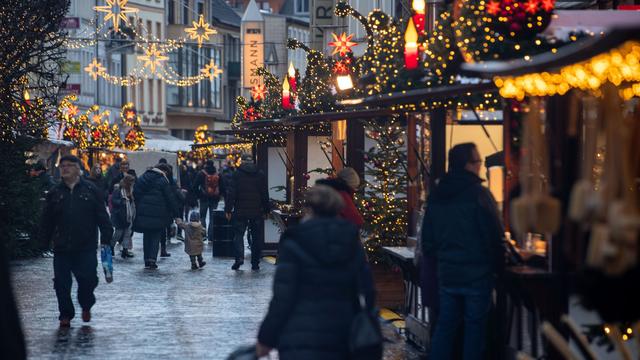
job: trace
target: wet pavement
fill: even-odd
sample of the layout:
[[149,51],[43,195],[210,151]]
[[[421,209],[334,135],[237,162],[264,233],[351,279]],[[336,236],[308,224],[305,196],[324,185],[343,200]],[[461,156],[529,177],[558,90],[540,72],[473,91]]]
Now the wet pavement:
[[[174,239],[169,247],[172,257],[159,259],[157,271],[143,270],[141,235],[134,236],[134,258],[125,260],[114,256],[114,281],[110,284],[105,283],[101,268],[99,272],[100,282],[96,291],[97,304],[92,308],[93,320],[89,323],[83,323],[79,316],[72,320],[71,329],[59,330],[57,303],[52,281],[52,258],[20,260],[12,264],[14,287],[24,330],[30,359],[224,359],[237,347],[253,343],[260,323],[268,307],[275,266],[263,260],[260,272],[251,272],[248,260],[239,272],[229,269],[234,260],[227,258],[212,258],[209,245],[205,245],[205,268],[191,271],[189,257],[184,253],[182,243]],[[416,354],[388,324],[385,328],[385,336],[390,340],[385,351],[385,360],[418,359]],[[81,313],[76,298],[76,285],[74,280],[73,296],[77,314]]]

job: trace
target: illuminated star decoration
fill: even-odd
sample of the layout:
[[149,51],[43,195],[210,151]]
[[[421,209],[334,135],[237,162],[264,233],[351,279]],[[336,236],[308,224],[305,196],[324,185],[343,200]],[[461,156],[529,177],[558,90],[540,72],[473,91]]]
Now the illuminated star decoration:
[[66,111],[66,116],[69,117],[73,117],[75,116],[79,113],[79,109],[76,105],[72,104],[65,109]]
[[161,62],[169,59],[169,57],[165,55],[160,51],[158,50],[157,46],[154,42],[149,48],[145,49],[145,55],[139,55],[138,58],[139,60],[144,61],[144,67],[149,67],[152,73],[155,73],[157,66],[161,65]]
[[98,60],[94,58],[91,63],[84,68],[85,71],[90,74],[93,79],[96,80],[100,73],[103,73],[106,69]]
[[531,14],[535,14],[538,10],[538,1],[536,0],[528,0],[524,5],[525,11]]
[[105,16],[105,23],[112,19],[114,31],[117,32],[119,31],[120,23],[122,21],[126,22],[127,18],[126,13],[133,13],[138,11],[138,9],[126,6],[129,0],[106,0],[107,5],[94,7],[95,10],[99,12],[104,12],[108,15]]
[[185,32],[189,34],[189,38],[193,40],[197,40],[199,48],[201,47],[204,40],[209,40],[209,35],[217,34],[217,30],[210,28],[210,24],[204,21],[203,15],[200,15],[198,22],[192,20],[193,27],[185,29]]
[[252,88],[251,91],[251,96],[254,101],[260,101],[265,99],[266,91],[266,86],[261,84],[262,85],[257,85]]
[[491,15],[497,15],[500,11],[500,2],[498,1],[492,1],[488,3],[486,7],[487,13]]
[[215,65],[214,60],[210,60],[210,62],[202,69],[201,70],[202,75],[206,76],[207,77],[211,80],[212,80],[217,77],[222,73],[223,73],[223,70],[218,68],[216,64]]
[[328,45],[334,48],[332,55],[339,53],[341,56],[345,56],[348,52],[352,52],[352,47],[358,45],[356,42],[352,42],[351,40],[355,34],[346,35],[346,33],[343,33],[339,36],[332,32],[332,34],[334,41],[328,43]]
[[552,12],[555,7],[555,0],[541,0],[540,5],[541,3],[542,8],[547,12]]
[[348,59],[345,60],[339,61],[338,60],[335,64],[333,68],[333,73],[338,75],[342,75],[349,74],[349,69],[348,65],[352,62]]

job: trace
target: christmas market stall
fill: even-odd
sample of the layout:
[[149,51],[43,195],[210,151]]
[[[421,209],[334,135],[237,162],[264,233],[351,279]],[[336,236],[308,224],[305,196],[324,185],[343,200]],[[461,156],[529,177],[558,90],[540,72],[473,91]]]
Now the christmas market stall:
[[[505,307],[522,307],[529,315],[531,346],[525,350],[521,339],[515,339],[516,350],[523,350],[536,357],[546,352],[553,358],[578,358],[568,345],[567,339],[574,341],[586,358],[604,358],[609,355],[595,344],[588,344],[581,335],[586,331],[589,339],[602,339],[625,359],[632,359],[628,340],[635,335],[640,317],[635,292],[628,292],[638,281],[638,239],[640,231],[640,204],[638,196],[639,158],[640,150],[635,139],[640,129],[640,108],[638,104],[640,73],[640,27],[607,29],[601,34],[525,60],[462,65],[466,73],[491,79],[511,105],[505,111],[509,124],[506,129],[522,129],[522,134],[512,133],[506,137],[507,168],[513,173],[504,195],[511,201],[508,222],[524,258],[546,252],[546,270],[523,267],[512,268],[506,275]],[[587,324],[571,318],[579,312],[578,306],[569,305],[569,296],[579,300],[580,307],[595,311],[603,321],[599,324]],[[538,346],[539,332],[544,334],[545,346]],[[584,326],[578,330],[574,323]]]

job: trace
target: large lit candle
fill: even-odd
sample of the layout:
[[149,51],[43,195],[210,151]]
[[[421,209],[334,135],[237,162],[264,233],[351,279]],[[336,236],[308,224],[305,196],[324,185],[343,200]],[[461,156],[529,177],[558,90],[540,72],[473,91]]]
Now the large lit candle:
[[418,33],[423,33],[425,29],[425,9],[426,7],[425,0],[412,0],[412,8],[414,12],[413,19],[416,29]]
[[405,34],[405,49],[404,53],[405,57],[405,67],[409,70],[418,68],[418,34],[412,18],[410,18],[407,27]]
[[290,85],[291,91],[295,93],[297,90],[296,76],[295,69],[292,62],[291,61],[288,70],[289,83]]
[[283,109],[288,110],[292,108],[291,103],[290,91],[290,87],[288,79],[283,80],[282,101],[282,105]]

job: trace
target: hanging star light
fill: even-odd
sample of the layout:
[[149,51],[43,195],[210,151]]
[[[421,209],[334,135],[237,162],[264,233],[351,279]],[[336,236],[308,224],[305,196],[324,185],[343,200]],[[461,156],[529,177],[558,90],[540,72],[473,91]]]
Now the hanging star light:
[[500,12],[501,8],[501,5],[499,1],[490,1],[486,6],[486,11],[491,15],[496,15]]
[[555,7],[555,0],[542,0],[540,3],[542,8],[547,12],[551,12]]
[[203,15],[200,15],[198,22],[192,20],[193,27],[185,29],[185,32],[189,34],[189,38],[193,40],[197,40],[199,48],[201,47],[204,40],[209,40],[209,35],[213,35],[218,34],[216,30],[210,27],[210,24],[204,21]]
[[121,21],[127,22],[127,13],[133,13],[139,10],[136,8],[126,6],[129,0],[106,0],[107,5],[101,6],[95,6],[93,10],[106,13],[105,22],[112,20],[113,24],[114,31],[118,33]]
[[90,76],[94,79],[92,80],[96,80],[100,73],[102,73],[107,69],[95,58],[94,58],[91,63],[84,68],[85,71],[90,74]]
[[138,60],[144,61],[144,67],[149,67],[152,73],[155,73],[157,66],[161,65],[161,62],[169,59],[169,57],[165,55],[159,50],[158,50],[157,46],[154,42],[152,45],[145,50],[145,55],[138,55]]
[[202,74],[203,75],[211,80],[218,77],[222,72],[223,74],[223,70],[218,68],[214,61],[215,60],[210,60],[210,61],[204,68],[200,70]]
[[68,117],[74,117],[79,114],[79,109],[76,105],[72,104],[70,104],[65,110],[65,115]]
[[535,14],[538,10],[538,1],[536,0],[528,0],[524,5],[524,7],[525,11],[531,14]]
[[262,84],[261,85],[257,85],[252,88],[251,91],[251,96],[252,98],[255,102],[260,101],[265,99],[266,91],[266,86]]
[[347,53],[352,52],[352,47],[358,45],[356,42],[352,42],[351,40],[355,34],[346,35],[346,33],[343,33],[339,36],[332,32],[332,34],[334,41],[328,43],[328,45],[334,48],[332,55],[338,54],[339,52],[340,56],[345,56]]

